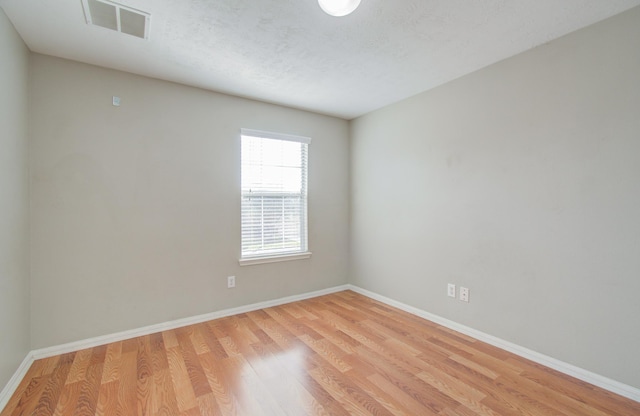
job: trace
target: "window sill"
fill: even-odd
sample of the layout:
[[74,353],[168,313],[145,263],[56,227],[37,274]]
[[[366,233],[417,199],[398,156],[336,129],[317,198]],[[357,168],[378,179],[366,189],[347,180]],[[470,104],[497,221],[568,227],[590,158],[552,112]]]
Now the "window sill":
[[312,254],[311,252],[303,252],[305,253],[300,253],[281,255],[264,257],[260,257],[246,258],[239,259],[239,266],[247,266],[260,264],[290,261],[305,259],[310,258]]

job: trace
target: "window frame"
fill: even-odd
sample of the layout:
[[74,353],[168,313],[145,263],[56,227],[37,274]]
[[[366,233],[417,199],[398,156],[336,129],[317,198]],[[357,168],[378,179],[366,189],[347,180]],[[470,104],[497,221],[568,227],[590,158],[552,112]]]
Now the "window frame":
[[[242,128],[240,132],[240,196],[241,200],[240,213],[240,251],[239,264],[243,266],[267,263],[305,259],[310,258],[312,254],[309,250],[308,225],[308,188],[309,166],[309,146],[312,139],[308,137],[251,129]],[[301,157],[301,161],[304,165],[301,170],[301,180],[305,181],[301,189],[301,201],[302,205],[300,213],[301,228],[300,235],[302,240],[300,250],[268,253],[261,253],[253,255],[248,255],[243,252],[244,239],[243,216],[244,199],[245,195],[242,183],[243,168],[242,141],[244,136],[252,137],[267,140],[274,140],[294,142],[306,145],[306,160]]]

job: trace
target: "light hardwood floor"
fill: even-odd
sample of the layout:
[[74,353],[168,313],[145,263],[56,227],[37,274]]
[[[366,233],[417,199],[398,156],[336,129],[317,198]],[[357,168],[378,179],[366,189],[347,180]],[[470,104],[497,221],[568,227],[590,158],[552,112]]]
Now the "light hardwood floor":
[[509,353],[350,291],[334,294],[221,319],[36,361],[0,416],[19,415],[412,415],[626,415],[640,415],[640,404],[582,382]]

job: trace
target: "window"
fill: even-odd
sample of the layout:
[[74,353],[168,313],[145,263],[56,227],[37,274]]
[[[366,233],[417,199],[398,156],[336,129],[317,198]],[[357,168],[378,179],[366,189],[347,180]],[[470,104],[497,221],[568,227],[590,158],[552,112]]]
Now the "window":
[[308,145],[312,139],[304,137],[242,129],[241,136],[241,265],[309,257],[307,238],[307,195]]

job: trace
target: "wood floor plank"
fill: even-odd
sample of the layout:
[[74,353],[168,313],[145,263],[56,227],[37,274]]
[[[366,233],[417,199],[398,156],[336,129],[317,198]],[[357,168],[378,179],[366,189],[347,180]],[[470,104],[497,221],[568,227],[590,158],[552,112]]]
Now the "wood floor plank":
[[300,338],[306,345],[332,365],[335,368],[344,373],[348,371],[352,368],[349,364],[342,359],[343,354],[341,354],[339,349],[325,339],[317,340],[312,338],[304,333]]
[[540,385],[546,386],[567,397],[579,402],[583,402],[590,408],[612,415],[640,415],[640,411],[637,406],[638,403],[630,400],[619,400],[620,397],[612,393],[596,387],[548,368],[519,357],[512,356],[509,360],[518,362],[525,370],[519,375],[524,379],[533,381]]
[[168,367],[156,370],[153,372],[153,397],[155,402],[154,407],[158,415],[174,415],[179,413],[176,394],[170,372]]
[[210,415],[212,416],[221,415],[222,413],[216,401],[213,393],[208,393],[208,394],[197,397],[198,406],[199,414],[202,415]]
[[57,366],[50,375],[49,379],[33,413],[33,415],[42,416],[51,416],[55,411],[66,380],[72,364],[68,362],[66,365],[62,364],[60,359],[56,361]]
[[117,409],[117,414],[135,414],[137,407],[137,351],[135,350],[137,342],[133,343],[123,342],[123,346],[120,365],[119,374]]
[[361,395],[354,397],[345,391],[344,387],[328,369],[328,367],[322,366],[310,370],[310,374],[332,397],[335,400],[351,415],[372,415],[359,401],[358,398],[363,401],[368,401],[363,399]]
[[48,375],[52,374],[59,365],[59,363],[63,356],[59,355],[60,356],[56,356],[47,358],[40,360],[43,363],[42,372],[43,375]]
[[198,325],[194,330],[194,331],[191,335],[190,340],[193,345],[195,350],[198,355],[209,352],[210,350],[208,345],[201,333],[200,329],[203,325]]
[[387,393],[388,393],[402,402],[404,407],[408,410],[407,414],[418,414],[427,416],[430,415],[436,415],[440,413],[429,407],[425,407],[424,404],[410,393],[379,373],[375,373],[367,378],[376,386]]
[[[157,413],[157,405],[158,401],[155,399],[154,380],[151,372],[145,373],[145,369],[139,374],[136,385],[137,411],[137,415],[151,415]],[[139,375],[143,374],[143,376]]]
[[231,380],[233,388],[233,394],[235,395],[240,407],[240,414],[253,415],[279,415],[284,414],[283,410],[267,390],[265,386],[242,355],[234,355],[224,360],[222,366],[226,375],[227,379]]
[[454,399],[443,394],[417,377],[412,371],[407,363],[383,350],[379,352],[364,347],[360,355],[384,377],[424,406],[425,408],[437,413],[447,407],[459,405]]
[[[322,406],[300,383],[282,364],[278,358],[272,354],[272,350],[268,347],[270,344],[255,343],[250,346],[254,353],[247,354],[248,361],[274,398],[287,414],[296,415],[329,415]],[[306,357],[299,356],[297,349],[282,358],[288,361],[293,362],[306,361]],[[298,363],[297,368],[303,367]],[[280,351],[279,355],[284,355]]]
[[208,346],[209,350],[216,358],[221,360],[227,358],[228,356],[218,337],[214,333],[210,325],[204,323],[199,327],[199,331],[203,337]]
[[286,311],[286,309],[282,307],[276,307],[265,310],[270,316],[297,337],[304,335],[314,339],[322,339],[322,336],[302,321],[296,319]]
[[594,416],[604,416],[610,414],[603,412],[598,409],[557,392],[554,389],[541,385],[522,376],[506,373],[501,375],[501,380],[508,380],[511,385],[516,389],[530,392],[535,397],[546,397],[546,404],[555,409],[558,413],[562,413],[570,415],[576,414],[587,413]]
[[107,345],[107,349],[105,355],[105,360],[104,364],[102,377],[101,384],[106,384],[119,379],[119,370],[122,351],[122,342],[116,342]]
[[[34,412],[41,406],[41,402],[46,403],[50,406],[52,399],[51,391],[53,382],[60,380],[63,384],[65,382],[70,365],[74,358],[75,353],[49,358],[36,360],[31,366],[23,379],[3,410],[2,415],[25,414],[29,414]],[[60,367],[58,377],[51,376]],[[53,370],[48,371],[54,361],[56,366]],[[36,396],[40,396],[36,402],[35,398]],[[57,402],[57,395],[54,400]],[[52,404],[54,409],[56,404]]]
[[86,371],[90,363],[91,357],[93,353],[92,349],[79,350],[76,355],[72,366],[65,384],[71,384],[79,382],[85,380]]
[[371,397],[372,397],[388,410],[392,414],[402,416],[410,414],[415,414],[415,411],[423,411],[422,406],[417,405],[415,409],[411,409],[411,405],[403,401],[402,398],[394,395],[389,391],[384,390],[370,380],[358,369],[350,369],[345,375]]
[[312,361],[306,361],[302,363],[298,360],[291,360],[289,356],[284,355],[282,350],[274,343],[270,343],[262,346],[266,349],[271,352],[272,356],[280,363],[281,367],[285,370],[300,383],[322,407],[326,411],[332,416],[344,416],[349,414],[347,410],[337,401],[332,397],[328,391],[323,388],[321,384],[317,382],[314,378],[310,376],[310,371],[318,366]]
[[64,388],[61,395],[53,414],[55,416],[72,415],[74,413],[80,393],[81,386],[79,381],[72,384],[65,384]]
[[640,404],[426,320],[350,291],[332,294],[192,325],[35,361],[2,411],[0,416],[85,416],[138,415],[169,416],[352,415],[527,416],[640,416]]
[[50,376],[37,376],[32,378],[27,386],[24,390],[21,397],[17,403],[11,414],[12,416],[25,415],[30,415],[38,404],[41,396],[46,386]]
[[452,398],[468,409],[477,413],[489,416],[501,416],[485,406],[481,402],[486,396],[476,390],[464,386],[463,383],[459,383],[441,373],[436,375],[428,372],[417,373],[417,377],[434,387],[444,394]]
[[115,380],[100,385],[98,395],[96,406],[95,416],[103,416],[116,415],[118,407],[117,405],[118,401],[119,381]]
[[88,365],[80,382],[78,381],[80,389],[74,412],[74,415],[81,416],[93,416],[95,413],[103,370],[107,347],[103,345],[91,349],[91,354],[88,361]]
[[203,354],[199,355],[199,358],[211,389],[221,413],[227,415],[232,415],[239,414],[239,405],[236,397],[233,392],[235,385],[226,376],[222,364],[222,360],[218,360],[213,352]]
[[162,332],[163,340],[166,349],[176,347],[179,345],[175,331],[164,331]]
[[197,406],[196,398],[193,387],[190,380],[188,371],[183,359],[183,355],[179,345],[178,346],[167,349],[168,364],[177,400],[178,409],[182,412],[186,411]]
[[196,398],[202,396],[206,395],[211,393],[211,389],[196,353],[195,349],[192,343],[192,334],[196,332],[183,331],[179,329],[175,331],[178,335],[178,339],[180,346],[180,350],[182,353],[182,357],[189,379],[191,385]]
[[327,340],[347,354],[352,354],[355,352],[355,348],[362,344],[350,336],[326,323],[322,319],[318,319],[313,322],[315,330]]

